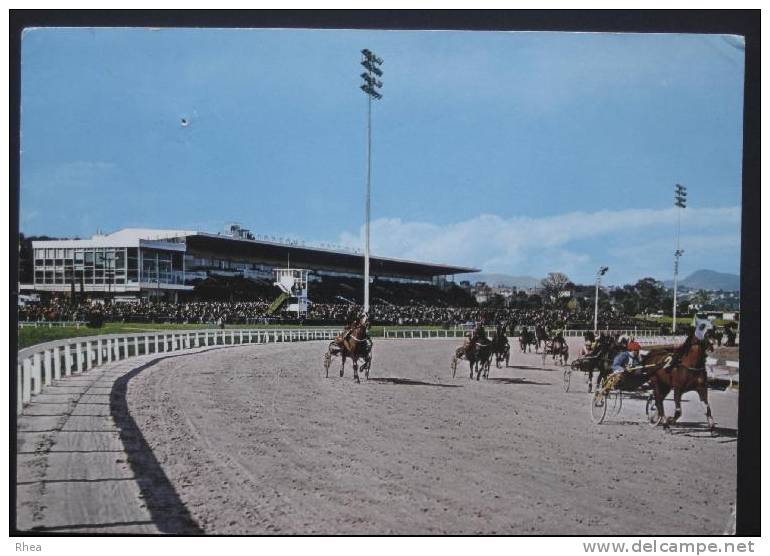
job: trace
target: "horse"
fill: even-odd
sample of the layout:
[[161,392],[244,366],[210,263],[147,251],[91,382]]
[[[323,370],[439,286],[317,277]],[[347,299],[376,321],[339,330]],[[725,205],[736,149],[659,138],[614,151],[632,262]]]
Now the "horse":
[[489,340],[483,341],[475,336],[475,330],[468,339],[467,337],[462,347],[456,348],[451,364],[452,373],[454,378],[458,360],[465,358],[469,362],[470,374],[470,379],[474,378],[474,369],[476,372],[476,378],[478,381],[482,371],[484,371],[484,377],[487,379],[491,360],[493,342]]
[[535,345],[537,350],[537,342],[534,333],[525,327],[521,332],[519,338],[519,342],[522,353],[526,353],[527,347],[529,347],[531,353],[531,346]]
[[595,385],[597,389],[606,376],[610,373],[613,359],[621,349],[620,345],[616,343],[612,337],[602,334],[601,333],[597,341],[597,346],[594,351],[594,365],[588,371],[589,393],[591,390],[591,385],[594,372],[598,372]]
[[717,343],[717,345],[721,347],[723,338],[723,332],[715,328],[708,331],[707,336],[710,340]]
[[358,321],[343,335],[339,336],[333,341],[330,344],[324,359],[324,365],[326,369],[326,375],[328,378],[328,371],[332,356],[340,354],[342,358],[340,370],[340,377],[344,376],[344,368],[347,357],[351,359],[353,363],[354,377],[355,383],[360,383],[358,363],[359,358],[363,359],[363,364],[361,368],[365,373],[365,377],[368,381],[372,355],[372,342],[367,333],[368,324],[364,321]]
[[[706,407],[706,416],[710,429],[714,429],[715,425],[708,399],[707,374],[705,366],[706,352],[712,347],[708,340],[698,340],[690,336],[687,341],[687,345],[681,358],[672,368],[668,368],[670,362],[673,355],[665,350],[658,350],[648,355],[642,362],[646,365],[654,365],[654,369],[649,375],[653,390],[656,412],[651,418],[651,423],[655,425],[662,423],[667,428],[681,417],[681,398],[684,393],[694,390],[698,393],[700,400]],[[666,418],[664,412],[663,401],[671,390],[673,390],[676,409],[673,417]]]
[[560,358],[562,366],[567,363],[569,352],[567,344],[561,333],[560,332],[555,335],[553,339],[546,339],[543,351],[543,363],[545,363],[546,356],[550,353],[552,356],[554,362],[556,362],[557,356]]
[[492,350],[494,354],[496,366],[500,368],[500,362],[504,360],[507,368],[508,366],[510,351],[510,346],[507,338],[505,334],[506,325],[498,325],[493,342],[493,346]]
[[543,325],[536,325],[535,327],[536,353],[539,353],[540,345],[541,341],[544,345],[548,340],[548,335],[546,330]]

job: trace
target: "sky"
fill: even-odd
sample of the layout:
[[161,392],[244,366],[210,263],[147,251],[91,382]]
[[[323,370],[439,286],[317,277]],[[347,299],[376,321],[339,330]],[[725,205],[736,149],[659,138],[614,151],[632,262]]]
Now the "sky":
[[632,283],[645,276],[672,279],[677,222],[672,193],[676,182],[688,187],[688,206],[681,214],[681,276],[702,268],[739,273],[744,52],[742,37],[713,35],[512,32],[177,29],[40,29],[26,30],[22,42],[20,223],[23,234],[81,238],[126,227],[172,228],[217,232],[236,221],[257,234],[362,248],[367,164],[367,97],[361,90],[361,48],[369,48],[383,59],[383,98],[372,105],[372,254],[478,268],[485,272],[541,277],[558,270],[577,283],[592,283],[598,266],[609,266],[605,284]]

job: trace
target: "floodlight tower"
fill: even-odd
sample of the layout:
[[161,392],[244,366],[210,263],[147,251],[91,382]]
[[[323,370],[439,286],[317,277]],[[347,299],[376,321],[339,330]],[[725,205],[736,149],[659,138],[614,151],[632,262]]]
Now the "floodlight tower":
[[677,299],[678,273],[679,265],[679,259],[685,251],[680,248],[681,209],[686,208],[687,194],[686,187],[676,183],[675,188],[675,205],[678,209],[677,211],[678,219],[677,226],[676,249],[674,255],[674,280],[672,332],[676,334]]
[[365,245],[364,256],[365,260],[364,277],[364,313],[368,315],[369,311],[369,272],[370,238],[371,190],[371,147],[372,141],[371,126],[372,100],[380,100],[382,95],[379,91],[383,84],[379,79],[384,73],[378,68],[384,61],[366,48],[361,51],[363,57],[361,64],[367,71],[360,75],[364,82],[359,88],[368,96],[368,118],[367,122],[368,146],[367,183],[365,213]]
[[598,269],[596,277],[595,303],[594,333],[598,332],[598,295],[601,278],[608,270],[608,266],[603,266]]

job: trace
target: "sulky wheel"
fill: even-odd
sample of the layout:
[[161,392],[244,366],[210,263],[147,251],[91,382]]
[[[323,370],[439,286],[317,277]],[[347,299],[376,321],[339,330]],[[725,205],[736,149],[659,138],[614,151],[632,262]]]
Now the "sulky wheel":
[[564,370],[563,377],[563,381],[564,391],[567,392],[569,391],[571,375],[572,370],[569,368]]
[[591,397],[591,413],[592,421],[596,424],[601,424],[603,421],[606,415],[608,403],[607,395],[603,393],[603,388],[599,388]]
[[646,412],[648,419],[650,425],[654,427],[658,425],[663,421],[663,417],[659,415],[655,401],[654,395],[651,393],[648,397],[646,404]]
[[622,408],[622,401],[623,399],[621,390],[613,390],[608,394],[607,398],[608,406],[608,410],[615,416],[619,415]]
[[331,362],[331,355],[330,351],[327,351],[324,355],[323,363],[325,370],[325,375],[327,379],[328,377],[328,373]]

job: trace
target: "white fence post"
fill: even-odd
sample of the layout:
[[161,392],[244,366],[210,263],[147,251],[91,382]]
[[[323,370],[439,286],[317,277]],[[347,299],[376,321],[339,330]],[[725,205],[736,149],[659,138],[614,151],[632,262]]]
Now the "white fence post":
[[79,373],[84,371],[84,361],[83,352],[81,348],[82,347],[80,342],[77,342],[75,345],[77,361],[77,372]]
[[21,388],[22,398],[22,403],[27,403],[31,400],[32,386],[32,363],[29,358],[25,358],[22,363],[22,384]]
[[53,357],[54,365],[53,363],[54,380],[59,380],[61,377],[61,355],[59,346],[53,347]]
[[42,363],[40,353],[35,353],[33,356],[33,368],[34,386],[33,393],[36,394],[40,392],[42,387]]
[[44,351],[43,370],[43,381],[46,386],[52,382],[53,370],[53,349],[48,349]]
[[64,351],[64,361],[65,363],[64,376],[68,376],[71,374],[73,363],[73,358],[71,353],[70,344],[66,344]]
[[17,414],[21,413],[23,409],[24,399],[24,391],[23,370],[23,366],[21,362],[17,362]]

